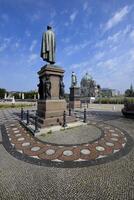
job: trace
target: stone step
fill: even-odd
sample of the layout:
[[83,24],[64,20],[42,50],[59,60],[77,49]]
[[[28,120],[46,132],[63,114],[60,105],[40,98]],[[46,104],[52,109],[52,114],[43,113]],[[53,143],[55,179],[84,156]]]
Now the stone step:
[[[56,117],[44,119],[42,118],[38,118],[38,126],[41,128],[52,126],[58,125],[62,125],[63,123],[63,116],[59,117]],[[74,122],[79,121],[74,117],[76,116],[66,116],[66,123]]]

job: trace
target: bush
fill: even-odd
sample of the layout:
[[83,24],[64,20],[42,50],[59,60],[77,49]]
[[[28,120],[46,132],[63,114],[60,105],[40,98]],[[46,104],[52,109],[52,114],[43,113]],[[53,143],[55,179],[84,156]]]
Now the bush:
[[18,108],[25,107],[34,106],[31,104],[14,104],[10,103],[12,104],[0,104],[0,109],[13,108]]
[[95,101],[94,103],[109,104],[124,104],[126,100],[128,103],[134,103],[134,97],[125,97],[127,98],[121,97],[116,97],[118,98],[112,97],[114,98],[100,98],[96,100]]

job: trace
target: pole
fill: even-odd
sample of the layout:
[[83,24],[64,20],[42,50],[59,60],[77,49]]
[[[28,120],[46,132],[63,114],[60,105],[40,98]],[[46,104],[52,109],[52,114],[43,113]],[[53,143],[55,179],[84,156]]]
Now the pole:
[[21,121],[23,121],[23,118],[24,112],[23,108],[21,108]]
[[71,108],[69,106],[69,116],[71,116]]
[[84,118],[83,122],[86,123],[87,121],[87,116],[86,109],[84,109]]
[[35,132],[39,131],[38,130],[38,117],[36,112],[35,119]]
[[29,110],[27,110],[27,125],[29,125]]
[[66,121],[66,111],[64,111],[63,116],[63,127],[66,127],[67,126]]

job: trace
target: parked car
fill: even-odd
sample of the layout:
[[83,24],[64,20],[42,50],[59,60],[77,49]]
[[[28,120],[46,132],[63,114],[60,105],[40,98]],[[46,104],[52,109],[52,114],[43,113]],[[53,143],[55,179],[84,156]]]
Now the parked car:
[[134,103],[127,103],[127,101],[124,105],[124,108],[122,110],[123,115],[126,117],[130,116],[134,116]]

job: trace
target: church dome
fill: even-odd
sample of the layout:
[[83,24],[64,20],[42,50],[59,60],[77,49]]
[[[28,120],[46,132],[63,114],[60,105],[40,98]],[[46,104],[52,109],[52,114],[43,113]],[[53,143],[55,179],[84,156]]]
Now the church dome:
[[92,80],[92,78],[87,72],[82,79],[82,81],[85,80],[83,81],[88,81]]

